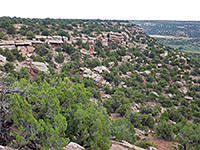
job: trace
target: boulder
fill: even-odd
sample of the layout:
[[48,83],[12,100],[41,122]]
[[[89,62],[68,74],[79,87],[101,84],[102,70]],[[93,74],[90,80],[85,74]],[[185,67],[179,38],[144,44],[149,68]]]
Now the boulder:
[[157,93],[153,91],[152,93],[156,95],[158,97],[159,96],[158,93]]
[[131,106],[132,111],[135,112],[139,112],[140,110],[136,107],[138,106],[135,105]]
[[132,61],[131,56],[127,55],[128,56],[122,56],[122,62],[124,62],[131,61],[131,59]]
[[150,74],[152,72],[147,70],[143,72],[147,73],[145,74]]
[[102,96],[102,99],[106,99],[111,98],[111,95],[107,94],[106,94]]
[[159,64],[156,66],[161,67],[162,67],[162,64]]
[[89,69],[85,67],[82,68],[81,66],[80,70],[83,71],[83,77],[88,78],[86,77],[91,78],[95,79],[93,80],[97,82],[103,81],[102,80],[102,76],[98,74],[93,72]]
[[170,93],[166,94],[168,95],[168,97],[172,98],[174,96]]
[[111,68],[116,64],[113,62],[109,62],[110,69]]
[[145,132],[146,133],[144,130],[137,129],[139,128],[134,128],[135,130],[135,134],[139,136],[139,137],[144,136],[145,136]]
[[90,55],[90,51],[89,51],[85,49],[81,49],[80,52],[85,55]]
[[165,53],[160,54],[161,57],[165,57],[168,56],[168,51],[163,52]]
[[156,148],[151,146],[147,148],[149,149],[147,150],[159,150]]
[[193,98],[189,96],[188,96],[183,97],[187,100],[193,100]]
[[132,74],[132,72],[131,73],[130,71],[125,73],[129,76],[133,75]]
[[186,94],[187,92],[187,88],[186,87],[182,87],[178,89],[182,94]]
[[179,86],[183,86],[183,83],[179,81],[176,81],[176,82]]
[[6,57],[1,55],[0,56],[0,62],[1,62],[5,63],[6,61]]
[[27,51],[29,54],[34,52],[35,48],[32,46],[27,46]]
[[131,144],[123,140],[121,141],[123,142],[120,142],[112,141],[112,145],[110,149],[111,150],[146,150],[144,149],[139,147]]
[[109,74],[110,72],[107,67],[103,66],[98,66],[93,69],[99,73],[103,73],[103,71],[107,71]]
[[31,67],[33,70],[42,71],[46,72],[44,73],[49,73],[49,70],[45,63],[41,62],[32,62]]
[[0,150],[16,150],[16,149],[9,147],[0,145]]
[[76,143],[72,142],[71,141],[68,145],[63,148],[63,150],[85,150],[85,148]]

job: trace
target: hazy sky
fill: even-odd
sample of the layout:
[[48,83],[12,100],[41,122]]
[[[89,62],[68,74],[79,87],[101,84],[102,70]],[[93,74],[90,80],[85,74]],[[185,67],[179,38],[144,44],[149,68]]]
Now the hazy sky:
[[14,17],[12,16],[27,18],[62,18],[85,19],[106,19],[129,20],[189,20],[195,20],[200,21],[200,0],[1,0],[0,5],[1,5],[0,12],[0,16],[9,16]]

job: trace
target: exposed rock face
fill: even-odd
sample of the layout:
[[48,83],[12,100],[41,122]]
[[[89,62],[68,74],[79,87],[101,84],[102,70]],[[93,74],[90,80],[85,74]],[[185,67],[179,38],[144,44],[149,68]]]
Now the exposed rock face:
[[136,133],[134,133],[140,137],[144,137],[146,132],[143,130],[137,129],[139,128],[134,128]]
[[6,57],[1,55],[0,56],[0,62],[1,62],[5,63],[6,61]]
[[97,54],[97,52],[91,51],[89,51],[85,49],[81,49],[80,52],[85,55],[91,55],[89,56]]
[[152,93],[156,95],[158,97],[159,96],[158,93],[157,93],[153,91]]
[[[148,70],[147,70],[145,71],[144,72],[144,73],[149,74],[152,72]],[[140,71],[140,73],[141,73],[141,72]]]
[[102,99],[106,99],[111,98],[111,95],[107,94],[106,94],[102,96]]
[[140,110],[140,106],[137,104],[133,104],[135,105],[131,106],[132,111],[135,112],[139,112]]
[[179,81],[176,81],[176,82],[179,86],[183,86],[183,83]]
[[16,42],[15,40],[15,45],[18,46],[31,46],[32,45],[32,41],[28,40],[17,40]]
[[14,49],[15,47],[15,42],[11,40],[10,41],[6,41],[2,40],[0,42],[0,48],[4,49],[7,48],[10,50]]
[[7,41],[1,40],[0,42],[0,46],[11,45],[9,46],[14,45],[15,45],[15,42],[11,40]]
[[193,100],[193,98],[188,96],[183,97],[187,100]]
[[111,150],[145,150],[145,149],[138,147],[129,143],[125,141],[120,142],[112,141],[112,145],[110,149]]
[[0,150],[16,150],[16,149],[9,147],[0,145]]
[[179,88],[179,91],[184,94],[188,93],[187,92],[187,88],[186,87],[183,87]]
[[109,62],[110,69],[111,68],[116,64],[113,62]]
[[131,59],[132,61],[131,56],[122,56],[122,62],[124,62],[131,61]]
[[93,80],[102,85],[106,84],[110,86],[111,86],[109,82],[108,82],[99,74],[92,71],[88,68],[84,67],[81,67],[80,69],[83,73],[83,77],[86,78],[88,77],[89,78],[95,79]]
[[49,73],[48,67],[47,67],[45,63],[39,62],[32,62],[31,68],[34,70],[40,71],[44,71],[45,73]]
[[153,147],[148,147],[148,150],[159,150],[157,148]]
[[85,67],[83,68],[81,68],[79,69],[83,71],[83,77],[88,78],[86,77],[93,78],[96,82],[100,82],[102,78],[102,76],[93,72],[89,69]]
[[125,43],[124,42],[124,38],[125,36],[120,33],[110,32],[109,35],[109,40],[115,43],[124,45]]
[[72,142],[70,142],[67,146],[62,149],[65,150],[85,150],[85,148],[76,143]]
[[94,68],[94,70],[101,74],[102,73],[104,72],[102,71],[107,71],[109,74],[110,72],[107,67],[103,66],[98,66]]
[[168,56],[168,51],[166,51],[162,54],[160,54],[161,57],[165,57]]

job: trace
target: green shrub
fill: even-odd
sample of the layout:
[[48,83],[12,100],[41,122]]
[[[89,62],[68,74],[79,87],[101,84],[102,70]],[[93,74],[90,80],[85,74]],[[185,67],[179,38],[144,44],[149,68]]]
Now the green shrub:
[[152,142],[145,140],[141,140],[143,141],[136,142],[135,145],[139,147],[141,147],[145,149],[146,149],[151,146],[157,148],[157,146]]

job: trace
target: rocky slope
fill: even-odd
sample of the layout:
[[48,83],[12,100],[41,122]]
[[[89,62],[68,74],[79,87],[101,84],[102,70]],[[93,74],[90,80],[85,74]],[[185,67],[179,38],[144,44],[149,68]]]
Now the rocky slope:
[[[142,139],[151,137],[156,135],[155,125],[159,124],[163,119],[174,126],[184,120],[197,123],[199,122],[200,80],[200,62],[199,56],[194,56],[175,50],[167,46],[161,44],[153,38],[149,37],[140,27],[132,23],[125,21],[84,20],[30,20],[24,21],[17,19],[12,22],[13,30],[10,35],[9,30],[3,26],[2,17],[0,23],[3,36],[0,42],[1,53],[0,57],[1,73],[3,74],[14,71],[21,72],[23,67],[27,67],[31,76],[31,80],[38,80],[42,71],[48,74],[54,74],[57,72],[64,76],[68,76],[71,81],[75,83],[84,83],[86,88],[91,87],[90,90],[94,96],[89,99],[96,103],[100,103],[106,108],[112,119],[125,117],[130,118],[127,111],[136,113],[142,117],[135,120],[140,123],[131,122],[135,127],[136,135]],[[11,71],[6,67],[10,65],[10,61],[14,67]],[[117,94],[118,98],[114,99],[118,90],[122,92]],[[10,55],[14,55],[12,60]],[[174,136],[169,138],[174,140]],[[176,117],[173,113],[177,114]]]

